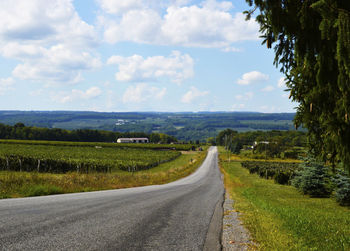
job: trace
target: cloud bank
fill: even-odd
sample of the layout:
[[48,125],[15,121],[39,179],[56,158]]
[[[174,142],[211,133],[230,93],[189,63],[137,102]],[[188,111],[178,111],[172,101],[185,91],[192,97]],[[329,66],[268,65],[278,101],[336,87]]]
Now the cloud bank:
[[163,78],[169,79],[170,81],[175,83],[180,84],[185,80],[194,76],[194,62],[192,58],[187,54],[182,54],[178,51],[174,51],[171,55],[167,57],[161,56],[156,56],[145,58],[140,55],[135,55],[128,57],[117,56],[113,56],[108,59],[107,64],[117,64],[119,69],[115,76],[116,80],[122,82],[141,82],[156,81]]
[[0,11],[0,54],[4,57],[17,60],[20,62],[13,70],[13,76],[25,80],[39,81],[47,83],[75,83],[81,80],[81,75],[82,71],[92,69],[100,66],[100,61],[93,51],[94,46],[97,44],[95,28],[81,20],[81,19],[75,10],[71,0],[33,0],[29,1],[25,0],[13,0],[11,1],[2,1],[2,5]]
[[204,1],[199,5],[188,5],[184,6],[177,1],[165,7],[165,11],[160,11],[152,7],[152,5],[137,0],[127,1],[113,0],[115,1],[103,0],[98,1],[102,10],[111,15],[101,15],[99,18],[100,24],[103,28],[105,41],[112,44],[124,41],[129,41],[140,43],[162,45],[173,45],[189,47],[220,48],[230,48],[233,43],[241,41],[252,40],[258,40],[258,24],[253,20],[246,21],[244,14],[240,13],[233,14],[231,11],[233,7],[232,3],[227,1],[220,2],[213,0]]

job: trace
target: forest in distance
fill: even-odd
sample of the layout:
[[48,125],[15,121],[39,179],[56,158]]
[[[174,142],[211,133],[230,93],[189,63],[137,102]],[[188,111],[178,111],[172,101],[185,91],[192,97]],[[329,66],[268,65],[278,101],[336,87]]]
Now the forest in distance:
[[161,133],[169,135],[181,141],[199,141],[203,142],[212,137],[216,137],[219,132],[227,128],[240,132],[253,131],[260,130],[264,131],[271,130],[295,130],[293,122],[295,113],[268,113],[246,112],[179,112],[175,113],[147,112],[93,112],[71,111],[0,111],[0,123],[7,125],[14,125],[18,123],[22,123],[26,126],[30,126],[46,128],[57,128],[71,130],[84,129],[99,130],[123,133],[136,132],[148,134],[157,133]]

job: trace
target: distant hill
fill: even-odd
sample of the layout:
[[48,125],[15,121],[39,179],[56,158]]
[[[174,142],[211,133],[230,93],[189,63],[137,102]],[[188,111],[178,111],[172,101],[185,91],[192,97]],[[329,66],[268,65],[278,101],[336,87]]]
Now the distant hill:
[[293,120],[295,113],[268,113],[246,112],[199,112],[195,113],[187,112],[170,113],[166,112],[114,112],[110,113],[104,112],[74,111],[0,111],[0,123],[12,125],[21,122],[28,126],[69,129],[90,129],[105,130],[123,132],[143,132],[147,133],[158,132],[165,133],[174,136],[180,140],[204,140],[210,137],[215,137],[219,131],[228,128],[239,131],[264,130],[294,130]]

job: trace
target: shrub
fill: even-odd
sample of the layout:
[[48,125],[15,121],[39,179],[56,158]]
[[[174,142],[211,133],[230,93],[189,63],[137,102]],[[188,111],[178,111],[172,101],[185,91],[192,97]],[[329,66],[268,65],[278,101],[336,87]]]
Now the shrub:
[[275,173],[274,180],[275,182],[283,185],[287,185],[289,182],[290,178],[293,174],[290,172],[285,171],[281,171],[276,174]]
[[301,170],[296,172],[296,174],[292,181],[292,185],[294,186],[304,194],[308,194],[312,197],[329,197],[333,190],[331,179],[328,168],[320,162],[316,161],[314,158],[310,157],[301,165]]
[[289,149],[281,153],[281,157],[283,158],[294,159],[298,159],[298,158],[302,151],[301,150],[296,148],[291,148],[293,149]]
[[341,174],[337,174],[334,180],[334,182],[336,185],[336,194],[335,192],[336,199],[339,204],[343,206],[350,206],[350,178],[346,176]]

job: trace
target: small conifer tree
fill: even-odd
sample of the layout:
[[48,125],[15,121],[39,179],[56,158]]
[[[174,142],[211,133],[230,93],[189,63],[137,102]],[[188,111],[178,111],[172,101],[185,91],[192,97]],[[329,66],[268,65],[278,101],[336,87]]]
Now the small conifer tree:
[[337,186],[335,195],[336,197],[337,202],[341,205],[346,206],[350,206],[350,178],[346,176],[341,174],[337,174],[334,180]]
[[304,163],[301,164],[301,170],[297,172],[295,176],[292,181],[292,185],[294,186],[304,194],[310,195],[312,197],[328,197],[332,194],[333,188],[331,178],[328,168],[320,162],[319,162],[314,158],[309,156]]

